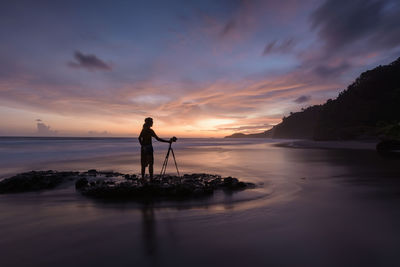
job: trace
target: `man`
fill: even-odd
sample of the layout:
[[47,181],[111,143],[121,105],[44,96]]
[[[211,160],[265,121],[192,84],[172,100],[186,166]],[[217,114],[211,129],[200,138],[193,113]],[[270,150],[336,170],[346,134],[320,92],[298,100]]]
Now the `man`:
[[145,169],[148,165],[149,167],[150,180],[154,179],[153,178],[153,166],[154,160],[152,142],[152,137],[161,142],[171,143],[173,139],[167,140],[158,137],[154,131],[154,130],[150,128],[153,126],[153,119],[149,117],[145,119],[145,124],[144,122],[143,128],[138,138],[141,145],[141,169],[142,179],[144,179],[145,175]]

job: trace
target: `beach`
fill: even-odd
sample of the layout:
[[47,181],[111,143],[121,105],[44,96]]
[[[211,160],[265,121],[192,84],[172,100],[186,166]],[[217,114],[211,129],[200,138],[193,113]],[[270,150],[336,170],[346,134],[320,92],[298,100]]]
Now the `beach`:
[[[385,158],[376,152],[371,144],[350,145],[340,142],[330,147],[305,146],[293,148],[281,145],[292,141],[264,139],[180,139],[173,145],[179,169],[183,173],[211,173],[234,177],[256,184],[258,188],[227,194],[220,192],[208,198],[188,201],[134,202],[109,202],[90,199],[77,193],[72,182],[50,190],[16,194],[0,194],[0,246],[3,266],[189,266],[244,266],[399,266],[400,260],[397,250],[400,244],[400,179],[399,158]],[[84,171],[91,169],[138,174],[140,169],[140,146],[135,138],[0,138],[0,177],[5,178],[17,173],[32,170]],[[155,142],[155,173],[159,172],[168,148],[167,144]],[[176,171],[171,161],[167,171],[172,174]]]

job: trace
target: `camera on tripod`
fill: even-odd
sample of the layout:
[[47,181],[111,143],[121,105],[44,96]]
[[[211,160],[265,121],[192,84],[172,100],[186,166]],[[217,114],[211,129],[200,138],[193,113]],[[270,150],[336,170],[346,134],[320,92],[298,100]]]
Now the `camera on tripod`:
[[174,161],[178,176],[179,178],[180,176],[180,175],[176,161],[174,152],[172,148],[172,143],[177,141],[177,139],[174,135],[169,141],[169,146],[168,151],[165,158],[160,174],[160,176],[162,179],[165,175],[168,162],[168,160],[170,152],[172,152],[172,154]]

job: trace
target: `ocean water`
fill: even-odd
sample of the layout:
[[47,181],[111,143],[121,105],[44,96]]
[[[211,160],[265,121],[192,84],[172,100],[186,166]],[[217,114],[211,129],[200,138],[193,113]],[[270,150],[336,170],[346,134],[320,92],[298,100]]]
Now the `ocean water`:
[[[92,200],[76,193],[72,183],[63,185],[53,190],[29,193],[0,195],[0,236],[1,266],[400,266],[399,248],[400,244],[400,158],[382,157],[368,146],[338,145],[338,149],[301,148],[277,146],[283,140],[257,139],[181,139],[173,145],[179,169],[183,173],[204,172],[236,177],[257,184],[257,188],[230,194],[219,192],[210,198],[181,202],[163,202],[149,203],[125,202],[112,203]],[[136,138],[0,138],[0,178],[5,178],[19,172],[34,170],[69,170],[84,171],[89,169],[110,170],[126,173],[140,173],[140,149]],[[169,144],[154,142],[155,154],[155,173],[159,172]],[[175,173],[171,157],[167,172]]]

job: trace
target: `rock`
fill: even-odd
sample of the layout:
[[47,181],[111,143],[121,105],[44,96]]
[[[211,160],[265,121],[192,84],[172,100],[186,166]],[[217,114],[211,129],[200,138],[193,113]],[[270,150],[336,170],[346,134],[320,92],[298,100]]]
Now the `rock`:
[[101,171],[96,173],[99,173],[97,174],[103,175],[104,175],[104,176],[109,178],[110,177],[114,177],[118,176],[118,173],[116,173],[112,171]]
[[0,182],[0,193],[16,193],[21,192],[36,191],[46,189],[50,189],[55,187],[68,179],[65,179],[70,176],[71,172],[65,172],[43,171],[32,171],[30,172],[22,173],[6,179]]
[[219,178],[216,178],[210,181],[209,184],[214,188],[218,187],[223,185],[223,183],[222,179],[218,177]]
[[79,190],[80,189],[84,188],[88,186],[88,180],[85,178],[79,178],[75,183],[75,188]]
[[248,185],[247,184],[241,181],[239,181],[236,186],[238,188],[244,188]]
[[124,177],[126,180],[136,180],[137,178],[138,177],[134,174],[130,175],[129,174],[125,174]]
[[380,142],[379,142],[376,147],[377,151],[382,152],[400,152],[400,141],[398,140],[384,140]]
[[93,176],[97,176],[98,173],[96,169],[91,169],[87,171],[88,175]]
[[223,182],[223,186],[229,187],[233,188],[236,187],[239,181],[237,178],[227,177],[228,178],[224,178]]

